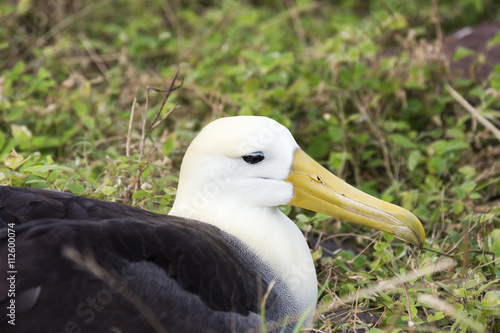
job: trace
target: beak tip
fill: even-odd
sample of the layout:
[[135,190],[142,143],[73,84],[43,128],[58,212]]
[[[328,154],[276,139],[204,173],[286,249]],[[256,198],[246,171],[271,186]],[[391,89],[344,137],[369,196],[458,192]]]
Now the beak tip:
[[401,209],[401,214],[396,214],[399,220],[403,221],[404,225],[396,226],[393,227],[394,235],[416,246],[421,249],[425,241],[425,231],[419,219],[412,213],[404,209]]

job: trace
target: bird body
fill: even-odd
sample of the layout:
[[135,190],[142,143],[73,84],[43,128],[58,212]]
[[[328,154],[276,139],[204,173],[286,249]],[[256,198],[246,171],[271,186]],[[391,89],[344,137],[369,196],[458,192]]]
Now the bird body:
[[[317,293],[316,273],[308,247],[300,231],[277,207],[288,203],[384,230],[419,246],[423,243],[424,231],[418,219],[408,211],[365,194],[346,184],[315,162],[300,149],[288,130],[273,120],[263,117],[230,117],[219,119],[206,126],[188,148],[181,167],[177,196],[169,215],[160,215],[120,204],[85,198],[70,194],[38,189],[0,187],[0,258],[8,257],[10,236],[15,233],[15,297],[9,296],[9,276],[0,280],[0,306],[8,312],[0,318],[0,332],[256,332],[293,331],[295,326],[311,325]],[[15,326],[10,323],[8,304],[16,301]]]
[[[145,313],[154,318],[169,332],[221,331],[221,327],[234,327],[239,331],[260,327],[259,291],[262,296],[270,280],[264,273],[271,270],[236,238],[209,224],[177,217],[157,214],[117,203],[103,202],[66,193],[36,189],[0,187],[2,221],[16,224],[16,309],[16,326],[2,324],[6,332],[65,332],[69,326],[69,331],[111,331],[114,327],[126,332],[156,332],[155,327],[143,317],[141,306],[123,295],[124,291],[138,296],[147,306]],[[97,275],[86,266],[63,254],[68,245],[83,255],[88,256],[91,264],[111,275],[110,280]],[[278,292],[273,290],[269,297],[271,312],[280,312],[272,309]],[[31,304],[31,297],[22,294],[37,294],[36,304]],[[7,247],[1,247],[1,258],[7,258]],[[165,313],[169,314],[167,320],[161,320]],[[3,279],[0,287],[7,288]],[[2,320],[10,318],[2,315]],[[198,326],[201,321],[203,329]]]

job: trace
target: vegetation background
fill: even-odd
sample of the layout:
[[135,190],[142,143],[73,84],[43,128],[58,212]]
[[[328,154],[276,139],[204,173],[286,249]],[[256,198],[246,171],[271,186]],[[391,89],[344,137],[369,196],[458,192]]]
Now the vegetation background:
[[[50,188],[106,200],[123,202],[166,214],[174,198],[179,165],[186,147],[202,126],[219,117],[235,115],[262,115],[274,118],[291,129],[300,145],[316,160],[362,190],[413,211],[421,220],[428,234],[424,249],[419,252],[391,237],[351,224],[289,207],[284,208],[310,238],[321,287],[317,329],[325,331],[414,332],[500,332],[500,145],[494,129],[500,125],[500,65],[484,76],[470,74],[487,64],[485,55],[463,47],[447,53],[447,34],[463,27],[500,19],[500,4],[494,0],[340,0],[248,0],[244,1],[178,0],[72,0],[9,0],[0,2],[0,162],[0,184]],[[465,57],[472,59],[462,72],[452,72],[449,65]],[[165,94],[178,67],[177,86],[162,109]],[[173,113],[151,130],[156,112],[164,118],[171,109]],[[490,50],[500,43],[499,33],[486,44]],[[472,110],[467,111],[458,94],[470,103]],[[490,127],[486,127],[473,112],[482,115]],[[393,279],[394,285],[384,286],[383,281]],[[129,132],[131,109],[134,113]]]

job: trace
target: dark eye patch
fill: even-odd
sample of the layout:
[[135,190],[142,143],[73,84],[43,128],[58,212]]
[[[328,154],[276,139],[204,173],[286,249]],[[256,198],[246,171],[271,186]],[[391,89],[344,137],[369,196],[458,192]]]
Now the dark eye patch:
[[253,152],[249,154],[242,156],[242,159],[247,163],[252,164],[256,164],[260,162],[265,159],[263,152],[259,151],[257,152]]

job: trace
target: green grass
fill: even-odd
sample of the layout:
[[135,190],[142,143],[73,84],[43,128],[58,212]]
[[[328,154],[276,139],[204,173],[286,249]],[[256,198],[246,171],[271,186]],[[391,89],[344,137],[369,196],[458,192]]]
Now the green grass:
[[[500,332],[500,168],[499,139],[472,116],[450,92],[449,85],[493,125],[500,126],[500,67],[486,80],[478,82],[451,76],[441,51],[435,48],[436,22],[445,33],[469,24],[500,18],[500,6],[492,0],[439,1],[438,16],[429,1],[339,1],[335,5],[327,1],[140,1],[115,0],[58,2],[50,1],[9,1],[0,5],[0,161],[0,184],[52,188],[101,199],[123,202],[166,214],[175,196],[179,165],[186,147],[202,126],[216,118],[234,115],[265,115],[288,126],[304,150],[341,177],[366,192],[411,210],[422,220],[427,234],[425,249],[419,252],[390,236],[297,209],[286,208],[304,231],[345,244],[342,251],[329,253],[324,245],[313,252],[320,282],[326,289],[321,296],[318,328],[326,330],[368,326],[350,319],[339,323],[327,318],[340,309],[358,313],[375,308],[382,315],[378,328],[369,332],[427,331],[448,332]],[[147,88],[167,89],[178,66],[184,84],[170,96],[160,115],[176,110],[155,129],[147,132],[142,146],[142,115],[148,102],[146,115],[148,128],[166,95]],[[127,137],[131,109],[136,109],[129,143]],[[397,283],[388,289],[378,283],[392,278]],[[469,51],[459,50],[457,57],[466,55]]]

